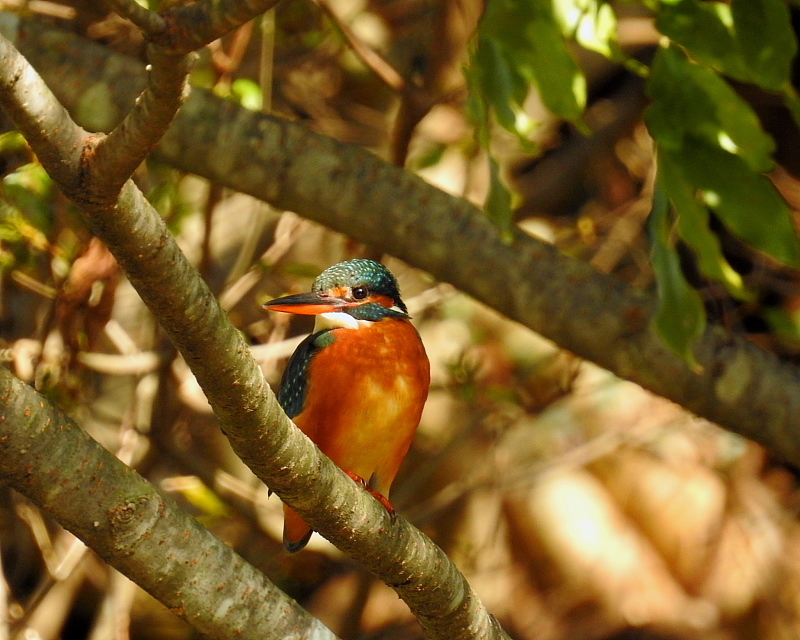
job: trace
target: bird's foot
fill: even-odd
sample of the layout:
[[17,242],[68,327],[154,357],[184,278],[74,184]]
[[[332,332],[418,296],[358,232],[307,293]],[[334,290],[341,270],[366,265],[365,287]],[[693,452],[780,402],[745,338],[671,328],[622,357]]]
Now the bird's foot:
[[395,510],[389,501],[385,496],[371,488],[365,479],[351,471],[345,471],[346,474],[356,482],[360,484],[383,505],[389,514],[393,517],[396,515]]

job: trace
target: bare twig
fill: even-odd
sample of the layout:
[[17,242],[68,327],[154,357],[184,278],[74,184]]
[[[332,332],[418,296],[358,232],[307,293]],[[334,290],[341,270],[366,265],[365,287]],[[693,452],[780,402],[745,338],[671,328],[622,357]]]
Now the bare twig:
[[326,0],[316,0],[317,3],[330,18],[348,42],[351,48],[367,67],[373,71],[388,87],[398,92],[403,91],[408,84],[403,76],[382,56],[362,41],[353,31],[347,23],[342,20]]
[[222,197],[223,190],[222,186],[215,182],[211,182],[209,186],[203,209],[203,219],[204,225],[201,246],[201,254],[198,269],[200,276],[207,280],[210,274],[210,270],[212,262],[211,247],[211,240],[213,228],[213,222],[214,212]]
[[231,77],[238,69],[242,62],[243,58],[251,39],[254,25],[252,20],[245,23],[235,30],[232,36],[232,42],[229,51],[225,51],[221,40],[212,41],[208,46],[212,53],[212,61],[220,77],[220,81],[229,84]]
[[113,569],[109,569],[110,573],[109,579],[110,585],[104,596],[96,621],[89,636],[89,640],[129,640],[131,610],[136,592],[136,585],[122,574]]
[[9,606],[10,591],[3,572],[2,551],[0,548],[0,640],[9,640]]
[[174,53],[187,53],[198,49],[270,9],[277,4],[279,0],[201,0],[194,4],[175,7],[167,10],[163,15],[170,26],[157,41]]
[[190,65],[190,57],[186,55],[177,55],[165,52],[162,48],[151,44],[148,48],[148,56],[150,63],[147,86],[123,121],[106,136],[93,138],[94,148],[84,156],[90,179],[89,188],[95,199],[114,202],[121,188],[162,137],[178,110],[182,102]]
[[107,0],[107,2],[116,13],[130,21],[138,27],[148,37],[155,37],[163,33],[167,26],[167,22],[162,16],[157,13],[147,9],[134,0]]

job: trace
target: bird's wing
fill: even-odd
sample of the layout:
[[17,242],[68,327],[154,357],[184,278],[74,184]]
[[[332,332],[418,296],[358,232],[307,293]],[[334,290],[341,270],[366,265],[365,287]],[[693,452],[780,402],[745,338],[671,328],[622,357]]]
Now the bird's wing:
[[278,395],[278,401],[285,412],[290,418],[294,418],[302,412],[305,402],[308,389],[308,368],[315,355],[322,349],[331,344],[335,338],[332,329],[326,329],[310,335],[299,345],[290,359],[283,374]]

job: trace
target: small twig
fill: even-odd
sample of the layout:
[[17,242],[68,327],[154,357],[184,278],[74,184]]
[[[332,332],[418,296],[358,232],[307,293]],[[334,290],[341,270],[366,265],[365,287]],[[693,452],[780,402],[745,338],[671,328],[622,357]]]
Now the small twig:
[[352,49],[365,65],[370,69],[390,88],[399,94],[401,100],[400,108],[393,124],[390,161],[396,166],[403,167],[406,161],[411,138],[417,125],[433,106],[442,100],[443,96],[437,96],[425,86],[410,82],[381,55],[363,42],[353,31],[335,12],[326,0],[316,0],[317,3],[329,17],[345,38]]
[[74,8],[46,0],[0,0],[0,10],[4,10],[19,11],[23,9],[30,12],[65,20],[72,20],[76,17],[76,12]]
[[173,53],[182,54],[196,50],[267,11],[277,4],[279,0],[201,0],[193,4],[175,7],[166,11],[163,15],[170,26],[157,41]]
[[135,354],[128,354],[122,355],[91,352],[79,352],[76,357],[77,361],[88,369],[107,375],[132,376],[138,376],[150,373],[162,366],[163,360],[159,354],[154,352],[142,352]]
[[2,558],[2,551],[0,548],[0,640],[9,640],[9,620],[10,620],[8,603],[10,598],[10,590],[4,576]]
[[107,0],[108,4],[117,14],[135,24],[146,36],[151,38],[159,35],[165,31],[167,27],[167,22],[162,16],[155,12],[149,10],[139,4],[134,0]]
[[168,53],[160,47],[151,44],[148,48],[148,57],[150,63],[147,86],[123,121],[106,136],[94,137],[94,149],[90,147],[84,157],[89,169],[90,181],[89,187],[96,198],[113,202],[117,197],[122,186],[160,140],[176,114],[182,102],[190,65],[190,57]]
[[326,0],[316,0],[317,3],[343,35],[352,49],[365,65],[370,69],[390,88],[398,92],[402,92],[408,84],[405,78],[384,58],[377,52],[363,42],[352,30],[335,12]]
[[[80,556],[69,560],[77,560],[72,571],[62,579],[58,579],[48,576],[46,583],[46,588],[36,593],[41,596],[32,604],[28,605],[24,616],[17,621],[14,626],[13,640],[30,640],[32,630],[36,631],[35,637],[49,638],[59,637],[86,577],[87,559],[84,548]],[[75,540],[68,532],[64,531],[64,535],[69,535]]]
[[212,258],[211,253],[211,236],[213,228],[213,215],[215,210],[221,199],[223,190],[221,184],[211,181],[203,212],[204,225],[203,236],[201,246],[201,255],[198,270],[205,281],[208,281]]
[[605,241],[596,252],[590,262],[593,267],[602,272],[611,273],[619,262],[634,244],[635,240],[642,232],[652,206],[652,199],[655,177],[655,169],[653,165],[649,171],[644,185],[638,198],[622,207],[610,233]]
[[104,597],[97,617],[88,640],[129,640],[131,610],[136,592],[136,585],[116,570],[109,568],[109,586]]
[[212,42],[207,46],[217,45],[212,53],[212,60],[220,76],[220,81],[230,84],[230,78],[235,71],[240,67],[252,35],[254,21],[251,20],[239,27],[233,34],[230,49],[227,53],[219,40]]
[[[252,267],[239,277],[235,276],[249,265],[260,233],[253,233],[246,237],[235,266],[231,271],[232,281],[220,296],[220,304],[227,310],[231,309],[237,303],[262,279],[263,271],[259,265],[273,266],[289,250],[298,236],[309,227],[309,223],[291,212],[284,212],[281,216],[275,229],[273,242],[267,250],[262,254],[258,265]],[[257,202],[251,215],[250,225],[256,229],[260,226],[263,215],[259,210],[269,205]]]
[[275,15],[274,7],[268,11],[262,16],[261,23],[261,45],[259,71],[259,81],[262,93],[262,111],[266,113],[272,112],[273,93],[272,89],[274,74],[275,32],[276,32]]
[[362,636],[361,631],[362,621],[371,589],[375,581],[374,577],[370,574],[362,570],[357,572],[355,589],[354,589],[349,603],[340,618],[338,628],[333,629],[342,640],[354,640]]
[[57,293],[57,289],[47,285],[26,274],[18,269],[16,269],[11,272],[11,279],[15,281],[18,284],[42,296],[51,300],[55,299]]

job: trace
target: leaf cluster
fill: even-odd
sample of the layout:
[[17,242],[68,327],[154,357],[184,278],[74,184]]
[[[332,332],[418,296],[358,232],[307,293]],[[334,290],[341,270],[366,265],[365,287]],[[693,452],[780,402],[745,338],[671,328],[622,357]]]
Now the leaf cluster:
[[[646,91],[651,103],[644,118],[658,158],[657,189],[650,227],[651,257],[660,296],[659,309],[654,322],[666,344],[693,364],[692,344],[705,329],[705,308],[699,293],[689,284],[679,264],[678,245],[688,248],[704,278],[720,284],[736,300],[751,300],[754,296],[724,254],[718,237],[709,225],[713,218],[750,247],[785,265],[800,267],[800,245],[788,206],[765,173],[774,168],[775,141],[764,129],[753,107],[737,93],[736,83],[747,83],[779,97],[799,122],[798,96],[791,84],[791,66],[798,49],[786,0],[733,0],[729,3],[694,0],[667,0],[638,3],[651,14],[662,37],[648,66],[625,57],[616,40],[617,18],[613,5],[602,0],[528,0],[489,3],[475,42],[469,72],[472,112],[478,138],[488,149],[488,132],[495,123],[516,135],[530,151],[527,139],[534,126],[524,115],[529,91],[534,88],[549,111],[586,132],[582,118],[586,102],[586,82],[575,58],[575,45],[601,54],[646,77]],[[488,215],[500,225],[512,224],[511,198],[496,194],[505,187],[494,167],[491,193],[486,206]]]

